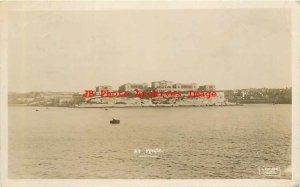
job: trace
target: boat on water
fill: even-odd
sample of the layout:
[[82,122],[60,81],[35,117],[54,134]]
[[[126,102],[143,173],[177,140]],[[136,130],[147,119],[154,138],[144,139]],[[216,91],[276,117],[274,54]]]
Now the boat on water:
[[120,124],[120,120],[116,119],[113,118],[110,122],[110,124]]

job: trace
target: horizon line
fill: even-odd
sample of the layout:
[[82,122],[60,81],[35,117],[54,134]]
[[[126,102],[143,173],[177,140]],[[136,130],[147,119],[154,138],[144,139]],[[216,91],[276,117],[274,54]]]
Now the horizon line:
[[[291,86],[286,86],[284,87],[252,87],[242,88],[226,89],[215,89],[215,91],[224,91],[237,90],[254,89],[265,89],[263,88],[268,89],[289,89],[293,87]],[[78,91],[57,91],[45,90],[47,91],[43,90],[44,91],[38,90],[40,91],[35,90],[33,91],[8,91],[8,93],[22,93],[39,92],[72,92],[77,93],[83,92],[86,90]],[[119,91],[117,90],[112,90],[115,91]]]

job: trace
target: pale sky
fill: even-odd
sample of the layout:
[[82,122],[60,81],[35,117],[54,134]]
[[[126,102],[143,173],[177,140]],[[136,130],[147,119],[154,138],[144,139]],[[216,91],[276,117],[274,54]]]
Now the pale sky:
[[151,81],[168,80],[178,83],[214,84],[219,89],[259,88],[263,87],[274,88],[281,88],[292,85],[291,74],[291,34],[290,12],[286,9],[242,9],[212,10],[125,10],[103,11],[57,11],[15,12],[9,14],[9,78],[9,91],[81,91],[93,88],[98,85],[111,85],[115,88],[124,83],[146,83],[150,85]]

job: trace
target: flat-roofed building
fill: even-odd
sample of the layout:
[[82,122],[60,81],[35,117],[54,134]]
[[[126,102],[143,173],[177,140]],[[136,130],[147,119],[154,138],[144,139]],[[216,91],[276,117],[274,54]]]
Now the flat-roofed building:
[[188,84],[176,83],[177,84],[173,84],[173,91],[191,91],[189,90],[193,91],[196,91],[197,89],[197,84],[195,83]]
[[201,85],[203,86],[199,86],[198,90],[201,91],[215,91],[215,85]]
[[65,98],[72,98],[74,94],[77,94],[74,92],[44,92],[46,93],[42,93],[42,97],[45,99],[50,99]]
[[106,85],[100,85],[102,86],[97,86],[96,88],[96,92],[99,93],[102,91],[100,90],[105,90],[112,91],[112,89],[113,91],[112,86]]
[[148,88],[148,84],[146,83],[137,84],[135,83],[126,83],[128,84],[124,84],[119,87],[119,91],[128,91],[132,92],[136,90],[143,91],[147,89]]
[[162,80],[164,81],[156,81],[151,83],[151,86],[152,90],[163,91],[172,91],[173,89],[172,85],[172,81],[168,81]]

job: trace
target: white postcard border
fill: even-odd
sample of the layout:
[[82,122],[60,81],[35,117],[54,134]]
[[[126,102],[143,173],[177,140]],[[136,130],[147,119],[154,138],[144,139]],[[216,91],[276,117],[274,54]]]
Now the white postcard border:
[[[293,186],[299,186],[300,180],[300,121],[299,117],[300,111],[300,86],[299,82],[300,78],[300,59],[298,54],[300,49],[300,45],[299,41],[300,37],[300,25],[299,21],[300,15],[299,6],[300,8],[300,2],[288,1],[279,1],[275,2],[267,1],[260,2],[246,1],[215,1],[211,2],[197,1],[104,1],[90,1],[86,2],[82,1],[43,1],[20,2],[1,2],[0,7],[1,39],[0,61],[1,81],[1,106],[0,110],[1,122],[1,185],[5,187],[22,187],[26,186],[35,187],[39,186],[48,187],[53,186],[58,187],[62,186],[77,187],[81,186],[98,187],[133,186],[159,186],[163,187],[170,186],[188,186],[192,187],[197,186],[217,187],[222,186],[237,186],[241,187],[252,186],[276,187]],[[92,179],[81,180],[79,179],[71,180],[60,179],[56,180],[36,179],[16,180],[8,179],[8,136],[7,132],[8,128],[7,110],[8,76],[8,45],[7,16],[9,11],[32,11],[36,10],[43,11],[71,11],[110,10],[139,9],[222,9],[225,8],[288,8],[292,10],[292,53],[293,68],[292,72],[293,80],[293,93],[292,97],[293,101],[292,108],[292,180],[282,180],[268,179],[264,180],[248,179],[203,179],[181,180],[174,179],[164,180],[148,180],[130,179],[126,180]]]

